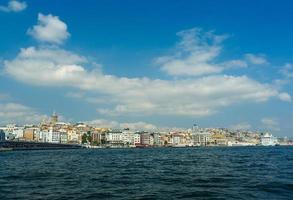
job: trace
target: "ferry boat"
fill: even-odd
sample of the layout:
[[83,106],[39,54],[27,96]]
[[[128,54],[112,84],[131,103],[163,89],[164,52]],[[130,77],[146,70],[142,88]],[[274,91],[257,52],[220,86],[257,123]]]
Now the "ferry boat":
[[274,146],[278,145],[277,139],[269,133],[265,133],[262,137],[261,135],[261,145],[264,146]]

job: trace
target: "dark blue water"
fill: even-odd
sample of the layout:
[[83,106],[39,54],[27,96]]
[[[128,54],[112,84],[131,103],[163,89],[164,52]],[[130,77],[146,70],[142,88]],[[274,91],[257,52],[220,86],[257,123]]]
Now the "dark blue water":
[[293,199],[293,147],[235,147],[231,148],[170,148],[136,149],[100,149],[90,150],[86,149],[72,150],[63,150],[0,152],[0,199],[22,199],[26,200],[41,199],[163,199],[285,199]]

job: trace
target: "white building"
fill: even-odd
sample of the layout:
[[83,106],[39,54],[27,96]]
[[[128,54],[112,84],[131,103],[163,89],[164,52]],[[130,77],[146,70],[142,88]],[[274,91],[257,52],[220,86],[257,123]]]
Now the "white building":
[[133,144],[135,145],[140,144],[141,138],[140,139],[140,134],[138,133],[134,133],[134,136],[133,141],[134,139]]
[[121,139],[125,146],[126,145],[134,145],[134,132],[127,130],[123,130],[121,135]]
[[196,146],[204,146],[208,145],[209,140],[210,142],[211,133],[209,132],[204,131],[200,130],[202,131],[193,132],[192,134],[193,144]]
[[16,127],[13,131],[12,133],[16,139],[20,139],[23,138],[24,130],[24,128],[22,127]]
[[73,143],[80,143],[80,136],[77,132],[76,130],[68,130],[67,134],[68,136],[68,142]]
[[107,143],[113,146],[120,146],[124,145],[123,139],[123,135],[122,131],[118,130],[112,130],[108,132],[105,135]]
[[44,130],[40,132],[40,140],[41,142],[54,143],[61,143],[61,133],[53,130],[53,128],[48,129],[50,130]]
[[24,127],[19,127],[15,125],[17,124],[9,124],[4,127],[0,127],[0,129],[4,131],[6,139],[19,139],[23,138]]

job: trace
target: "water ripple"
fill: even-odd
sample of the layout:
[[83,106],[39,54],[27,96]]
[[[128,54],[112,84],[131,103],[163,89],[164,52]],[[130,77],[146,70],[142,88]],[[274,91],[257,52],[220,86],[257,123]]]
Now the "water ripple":
[[192,199],[293,199],[293,147],[277,147],[271,148],[257,147],[249,148],[167,148],[133,149],[93,149],[38,151],[29,151],[7,152],[0,153],[0,199],[32,199],[59,199]]

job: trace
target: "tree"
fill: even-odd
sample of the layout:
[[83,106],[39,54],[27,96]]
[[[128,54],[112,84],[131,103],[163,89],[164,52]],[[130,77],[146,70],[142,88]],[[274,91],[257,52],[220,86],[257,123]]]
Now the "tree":
[[87,141],[91,143],[92,143],[92,136],[90,135],[87,136]]
[[82,136],[82,144],[87,143],[87,134],[84,133]]
[[167,146],[168,142],[169,141],[164,141],[164,145]]

